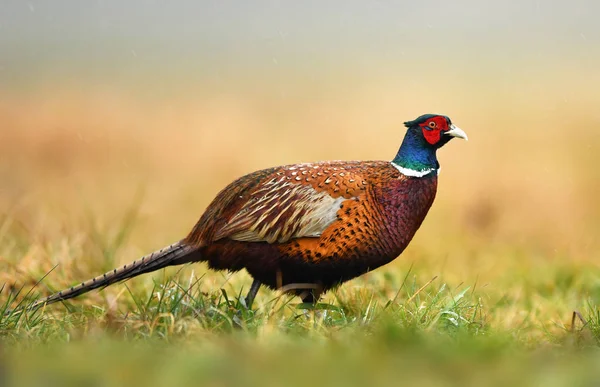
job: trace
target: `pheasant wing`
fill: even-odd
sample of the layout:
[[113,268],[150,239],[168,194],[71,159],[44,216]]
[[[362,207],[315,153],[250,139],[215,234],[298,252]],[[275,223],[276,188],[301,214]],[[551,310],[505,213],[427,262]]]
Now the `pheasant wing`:
[[291,165],[260,171],[242,177],[232,183],[217,195],[188,238],[190,242],[201,245],[225,238],[241,241],[254,242],[283,243],[293,238],[318,237],[338,218],[337,212],[344,201],[355,198],[364,193],[367,183],[366,163],[352,162],[322,162]]
[[289,181],[284,177],[274,178],[263,184],[252,194],[250,199],[242,207],[215,235],[215,239],[228,238],[240,241],[254,242],[283,243],[293,238],[308,237],[318,237],[337,217],[337,212],[345,198],[341,197],[334,198],[324,191],[318,191],[308,184],[295,184]]
[[338,218],[338,212],[343,202],[363,195],[367,185],[365,163],[351,162],[324,162],[322,163],[289,165],[255,172],[240,178],[221,191],[209,206],[192,232],[188,237],[188,241],[200,245],[226,238],[239,241],[254,242],[283,243],[293,238],[318,237]]

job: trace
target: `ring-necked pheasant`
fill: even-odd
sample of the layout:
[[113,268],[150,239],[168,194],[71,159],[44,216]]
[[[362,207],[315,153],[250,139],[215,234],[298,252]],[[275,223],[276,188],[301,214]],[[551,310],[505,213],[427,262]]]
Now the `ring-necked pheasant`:
[[455,136],[467,140],[467,135],[445,116],[429,114],[405,123],[407,131],[396,157],[391,161],[335,161],[289,165],[257,171],[237,179],[222,190],[210,204],[188,236],[180,241],[131,263],[38,301],[33,306],[52,303],[74,297],[94,289],[173,265],[204,261],[213,269],[235,271],[246,269],[254,280],[245,302],[249,308],[261,284],[299,295],[304,302],[316,302],[322,293],[335,286],[392,261],[405,249],[424,219],[436,195],[439,164],[435,152]]

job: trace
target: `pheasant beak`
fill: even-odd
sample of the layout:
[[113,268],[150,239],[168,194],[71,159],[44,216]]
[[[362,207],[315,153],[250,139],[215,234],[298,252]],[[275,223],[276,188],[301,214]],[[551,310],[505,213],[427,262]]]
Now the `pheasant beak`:
[[446,135],[463,139],[467,141],[468,141],[468,136],[462,129],[452,124],[450,126],[450,130],[443,133]]

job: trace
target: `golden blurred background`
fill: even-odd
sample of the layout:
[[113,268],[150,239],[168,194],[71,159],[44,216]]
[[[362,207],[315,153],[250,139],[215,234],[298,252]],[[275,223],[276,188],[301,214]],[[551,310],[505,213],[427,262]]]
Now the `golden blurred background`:
[[[116,254],[116,262],[127,262],[184,236],[216,193],[234,178],[255,170],[281,164],[332,159],[393,159],[405,131],[402,123],[424,113],[444,113],[469,134],[469,142],[454,141],[438,153],[442,168],[437,200],[410,248],[390,267],[405,271],[412,262],[432,275],[442,272],[449,280],[490,283],[500,276],[529,276],[548,263],[596,265],[599,260],[600,203],[600,28],[595,20],[600,4],[590,1],[442,2],[277,2],[245,3],[208,1],[196,2],[82,2],[62,0],[54,2],[7,2],[0,5],[0,237],[3,280],[20,282],[62,264],[46,281],[56,288],[110,267],[89,262],[103,257],[100,241],[118,233],[127,212],[138,210],[128,241]],[[74,267],[74,273],[61,278],[61,266]],[[104,236],[89,244],[92,231]]]

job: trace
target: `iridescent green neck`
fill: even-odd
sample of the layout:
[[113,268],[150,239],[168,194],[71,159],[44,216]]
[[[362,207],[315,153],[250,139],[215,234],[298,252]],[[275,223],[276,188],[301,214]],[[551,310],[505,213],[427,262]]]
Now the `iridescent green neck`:
[[418,132],[418,128],[409,128],[398,152],[396,156],[392,161],[395,166],[399,167],[400,171],[411,176],[423,176],[438,170],[439,164],[436,155],[436,149],[425,141],[425,140]]

